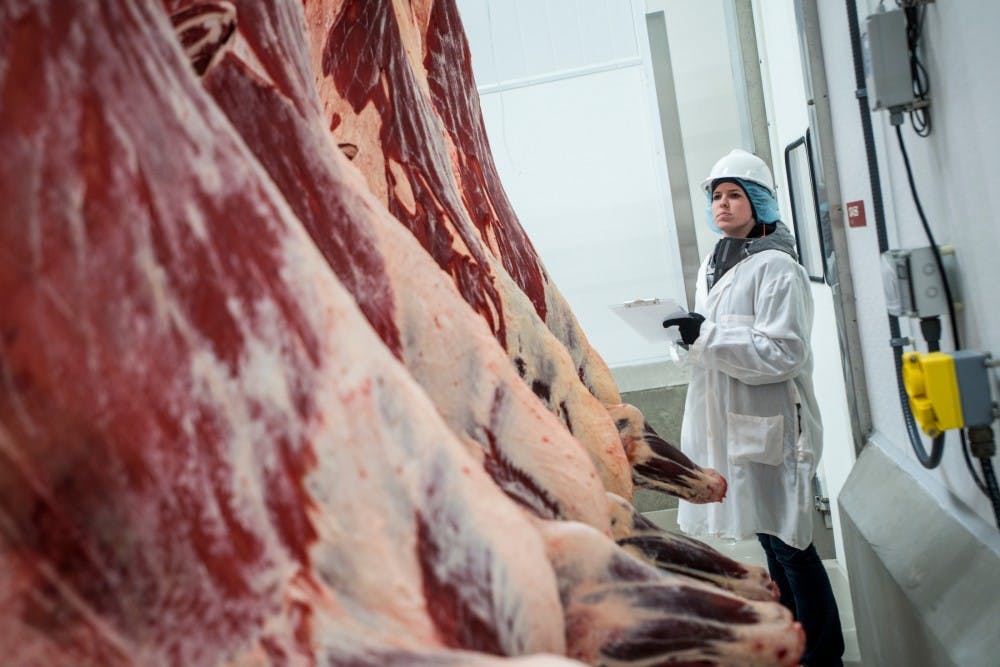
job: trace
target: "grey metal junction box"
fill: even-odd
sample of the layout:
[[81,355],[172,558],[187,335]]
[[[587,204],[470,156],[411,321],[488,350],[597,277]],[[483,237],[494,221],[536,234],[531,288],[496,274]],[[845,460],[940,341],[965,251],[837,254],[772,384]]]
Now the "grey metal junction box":
[[913,103],[914,99],[904,12],[899,10],[871,14],[864,20],[863,47],[867,92],[872,110],[905,108]]

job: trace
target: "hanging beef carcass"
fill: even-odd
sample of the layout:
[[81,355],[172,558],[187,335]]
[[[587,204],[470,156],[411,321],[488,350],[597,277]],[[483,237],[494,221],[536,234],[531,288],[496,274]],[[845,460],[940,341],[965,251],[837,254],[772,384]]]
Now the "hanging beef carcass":
[[[373,322],[396,321],[407,335],[395,335],[386,341],[407,340],[407,348],[399,353],[457,430],[480,441],[487,453],[506,443],[529,466],[513,479],[495,465],[487,465],[496,482],[520,499],[525,490],[534,490],[532,498],[566,497],[533,484],[525,489],[519,480],[545,464],[525,457],[525,449],[544,441],[548,449],[560,442],[558,430],[543,431],[533,438],[519,439],[515,433],[496,430],[505,420],[522,421],[517,409],[508,409],[503,418],[485,423],[464,407],[472,407],[481,393],[474,390],[481,380],[492,384],[512,370],[496,362],[496,343],[484,336],[449,337],[456,328],[441,329],[426,310],[398,311],[388,319],[380,310],[385,302],[433,304],[432,313],[448,312],[448,321],[463,322],[461,329],[471,333],[482,329],[482,321],[461,319],[464,313],[445,297],[460,301],[459,296],[430,280],[414,283],[393,273],[398,266],[408,267],[408,273],[431,276],[441,272],[420,263],[431,261],[402,228],[358,204],[341,181],[354,175],[344,172],[340,152],[325,154],[320,148],[327,143],[319,126],[309,127],[308,119],[315,115],[315,100],[301,71],[290,71],[302,60],[293,12],[252,2],[236,3],[238,11],[224,18],[237,26],[225,55],[217,55],[210,68],[202,67],[205,84],[285,193],[317,243]],[[775,599],[773,585],[763,570],[732,561],[699,542],[655,529],[619,498],[614,504],[616,512],[628,514],[616,522],[615,537],[656,566],[712,582],[753,599]],[[367,265],[377,253],[372,246],[384,249],[387,260],[376,265],[390,277],[394,299],[371,299],[371,286],[353,278],[366,272],[356,262],[359,255]],[[178,12],[181,36],[226,34],[226,30],[193,27],[218,18],[187,9]],[[482,359],[476,364],[443,362],[428,366],[423,360],[427,346],[446,349],[449,355],[462,360],[464,349],[477,349],[471,357]],[[350,253],[337,244],[338,239],[347,239],[366,248],[364,253]],[[549,503],[527,502],[539,516],[551,515]],[[187,44],[190,54],[203,54],[200,41]],[[504,385],[503,393],[518,393],[516,386]],[[529,421],[545,425],[545,420],[529,414]],[[420,329],[433,333],[434,341],[426,340]],[[276,124],[284,129],[280,135],[269,131]],[[251,72],[251,63],[261,63],[262,69]],[[579,498],[568,506],[585,504]]]
[[[499,486],[539,516],[580,520],[609,532],[608,504],[600,479],[584,448],[536,398],[518,376],[483,321],[474,314],[446,276],[411,235],[371,196],[360,176],[332,142],[322,120],[308,61],[301,6],[294,3],[209,3],[187,0],[170,0],[179,38],[226,35],[225,48],[217,41],[210,66],[200,60],[209,45],[204,38],[191,40],[185,46],[204,84],[280,189],[328,262],[386,344],[425,389],[453,431],[475,446],[473,451]],[[607,475],[628,482],[627,462],[621,456],[618,468]]]
[[176,44],[166,14],[148,2],[80,3],[34,0],[0,5],[0,200],[0,551],[0,653],[6,666],[134,665],[391,664],[380,655],[426,654],[427,664],[477,664],[438,653],[454,648],[505,655],[565,651],[562,612],[554,576],[538,534],[447,429],[429,401],[376,336],[269,179],[197,83]]
[[[0,344],[0,454],[0,539],[0,649],[11,664],[442,664],[490,665],[489,659],[446,651],[456,647],[505,653],[560,649],[560,611],[554,613],[550,570],[533,531],[438,421],[433,409],[374,336],[262,170],[184,72],[179,52],[168,43],[165,17],[136,2],[125,6],[33,2],[0,9],[0,36],[8,46],[0,70],[0,136],[12,152],[2,160],[1,194],[9,205],[0,221]],[[718,605],[687,604],[691,629],[731,623],[755,662],[769,659],[801,637],[785,614],[723,594]],[[590,550],[560,559],[560,594],[573,596],[573,618],[586,620],[593,631],[566,635],[583,650],[614,650],[616,635],[580,594],[599,576],[606,599],[622,576],[587,561]],[[617,622],[655,622],[660,613],[619,596]],[[715,629],[687,633],[706,659],[725,658],[708,638],[723,636]],[[684,602],[690,583],[656,574],[648,583]],[[720,608],[744,609],[739,619],[720,616]],[[559,660],[539,657],[522,665],[556,665]],[[594,532],[605,551],[617,548]]]
[[[579,519],[607,533],[609,526],[604,494],[586,460],[580,460],[578,444],[528,393],[483,323],[472,312],[414,238],[353,180],[358,177],[321,125],[317,100],[302,47],[302,18],[295,6],[245,2],[223,5],[186,0],[170,0],[181,40],[195,35],[185,46],[205,85],[271,175],[331,265],[385,341],[427,391],[454,431],[479,444],[486,468],[498,485],[541,517]],[[738,564],[702,544],[643,525],[624,500],[616,496],[612,506],[616,514],[627,513],[627,520],[616,521],[615,537],[656,556],[650,560],[663,569],[699,576],[753,599],[774,599],[769,579],[761,569]],[[204,62],[212,43],[211,64]],[[217,35],[226,39],[209,43]]]
[[[605,363],[593,352],[561,297],[550,284],[510,208],[490,210],[492,215],[505,216],[504,222],[473,224],[472,216],[501,196],[499,182],[485,183],[484,160],[472,151],[488,151],[488,146],[451,141],[433,103],[463,95],[467,105],[479,107],[471,77],[448,77],[447,68],[469,68],[468,52],[452,0],[397,3],[390,0],[325,0],[306,3],[314,69],[331,131],[396,218],[403,222],[454,281],[465,298],[488,323],[527,382],[560,416],[597,459],[607,456],[604,431],[611,427],[622,431],[619,439],[638,482],[696,502],[715,502],[725,495],[725,481],[713,470],[700,467],[655,434],[635,407],[622,405]],[[564,399],[593,391],[607,405],[609,427],[593,431],[591,415],[573,409]],[[542,320],[552,302],[551,326],[576,353],[576,361]],[[526,295],[510,275],[514,274],[529,291]],[[586,401],[574,399],[573,404],[586,407]],[[609,485],[609,491],[630,497]]]

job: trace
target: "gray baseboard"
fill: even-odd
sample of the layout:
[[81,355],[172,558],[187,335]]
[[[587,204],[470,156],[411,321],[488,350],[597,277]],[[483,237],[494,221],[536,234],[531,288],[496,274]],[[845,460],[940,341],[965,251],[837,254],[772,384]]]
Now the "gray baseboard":
[[627,393],[680,385],[687,385],[690,377],[689,371],[673,361],[665,360],[617,366],[610,369],[620,392]]
[[845,550],[862,659],[866,665],[906,665],[916,667],[984,667],[999,664],[1000,635],[997,631],[1000,614],[1000,533],[957,501],[903,449],[874,436],[863,449],[839,497]]
[[[622,393],[622,400],[637,407],[657,433],[667,441],[679,447],[681,425],[687,388],[687,384],[681,384]],[[633,500],[633,504],[639,512],[643,512],[676,508],[679,502],[675,497],[655,491],[637,488]]]

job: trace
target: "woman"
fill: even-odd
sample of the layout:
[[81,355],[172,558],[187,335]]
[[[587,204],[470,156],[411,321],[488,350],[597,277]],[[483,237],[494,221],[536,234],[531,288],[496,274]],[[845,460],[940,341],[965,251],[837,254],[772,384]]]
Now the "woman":
[[742,150],[734,150],[717,162],[704,184],[709,197],[709,224],[723,235],[700,267],[694,309],[687,317],[664,321],[664,327],[678,325],[692,366],[681,436],[682,450],[696,462],[718,469],[730,483],[725,501],[704,506],[681,502],[679,524],[684,533],[740,539],[756,534],[766,553],[770,575],[780,588],[781,602],[791,609],[806,631],[807,645],[803,661],[807,665],[841,665],[843,642],[836,604],[825,569],[812,544],[811,482],[822,449],[822,430],[812,384],[812,356],[809,342],[813,307],[807,273],[797,264],[793,236],[780,220],[771,173],[762,160]]

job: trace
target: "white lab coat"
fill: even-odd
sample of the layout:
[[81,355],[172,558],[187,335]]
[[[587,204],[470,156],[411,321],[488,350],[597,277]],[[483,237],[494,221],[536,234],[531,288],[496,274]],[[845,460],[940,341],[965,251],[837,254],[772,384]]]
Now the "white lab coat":
[[678,519],[684,533],[742,539],[761,533],[776,535],[786,543],[801,550],[812,542],[811,481],[822,449],[822,427],[812,385],[812,355],[809,341],[814,309],[807,275],[791,255],[776,248],[753,253],[723,275],[709,293],[705,279],[710,253],[699,270],[694,311],[705,315],[698,338],[689,350],[691,373],[682,428],[682,451],[698,464],[717,469],[729,482],[724,502],[699,505],[681,501]]

